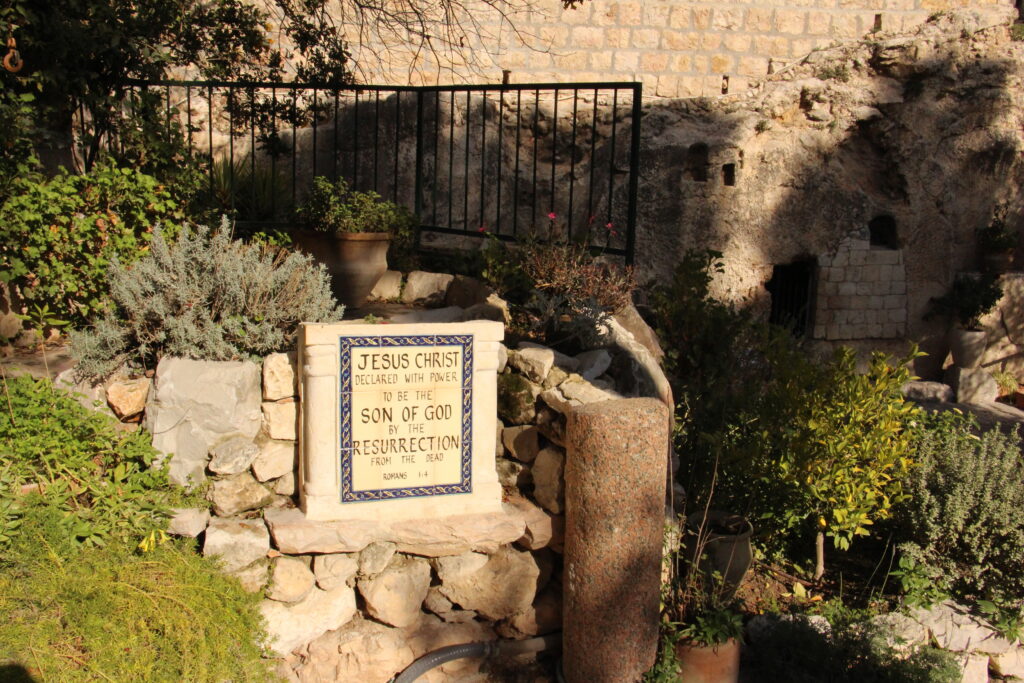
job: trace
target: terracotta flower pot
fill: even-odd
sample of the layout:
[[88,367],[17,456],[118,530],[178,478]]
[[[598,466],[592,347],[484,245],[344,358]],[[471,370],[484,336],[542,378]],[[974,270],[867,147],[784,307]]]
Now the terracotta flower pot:
[[949,333],[948,340],[954,365],[963,368],[974,368],[979,366],[986,349],[987,341],[987,333],[982,330],[968,330],[955,327]]
[[343,233],[337,234],[308,230],[294,230],[292,234],[299,248],[308,253],[326,266],[331,276],[333,293],[338,301],[350,308],[358,308],[365,302],[367,297],[387,269],[387,253],[391,238],[389,233]]
[[734,638],[714,646],[703,646],[684,641],[677,642],[675,646],[676,657],[679,662],[679,680],[688,683],[737,683],[739,676],[740,654],[740,642]]

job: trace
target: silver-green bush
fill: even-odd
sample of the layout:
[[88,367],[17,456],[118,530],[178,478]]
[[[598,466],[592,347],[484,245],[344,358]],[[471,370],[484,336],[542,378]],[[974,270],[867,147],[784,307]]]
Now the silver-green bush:
[[149,253],[128,268],[114,261],[109,272],[111,296],[116,305],[88,329],[71,335],[80,377],[99,380],[125,364],[151,368],[163,354],[202,360],[228,360],[253,357],[281,350],[292,342],[299,322],[321,322],[339,319],[343,311],[332,296],[327,271],[304,254],[232,240],[225,224],[216,232],[204,227],[185,228],[175,242],[168,242],[158,230],[154,235]]
[[1024,481],[1020,432],[1004,433],[994,429],[976,436],[972,422],[955,414],[932,416],[921,436],[918,449],[919,465],[911,471],[904,488],[909,497],[900,508],[897,518],[902,539],[901,551],[918,562],[936,569],[956,597],[985,598],[1015,601],[1024,598]]

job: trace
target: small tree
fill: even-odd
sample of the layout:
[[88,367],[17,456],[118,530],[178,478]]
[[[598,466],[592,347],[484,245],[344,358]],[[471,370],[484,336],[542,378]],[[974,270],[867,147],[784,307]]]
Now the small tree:
[[816,379],[804,383],[802,395],[794,401],[789,427],[780,423],[781,445],[764,475],[781,487],[787,526],[810,523],[815,527],[816,549],[815,580],[824,575],[824,538],[831,537],[836,548],[847,550],[855,537],[867,535],[869,525],[890,515],[893,504],[903,499],[902,479],[912,465],[913,434],[909,427],[921,410],[903,398],[901,388],[911,377],[906,365],[919,354],[916,349],[895,364],[882,353],[873,354],[866,373],[858,373],[854,351],[842,347]]

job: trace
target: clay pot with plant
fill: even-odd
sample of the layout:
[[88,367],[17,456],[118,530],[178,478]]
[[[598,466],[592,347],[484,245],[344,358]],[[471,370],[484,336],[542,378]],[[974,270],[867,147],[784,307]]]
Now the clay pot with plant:
[[953,324],[949,332],[948,341],[955,365],[964,368],[973,368],[979,366],[987,344],[987,335],[981,324],[981,318],[994,308],[1002,296],[1002,290],[997,277],[991,274],[984,274],[979,277],[961,273],[955,279],[949,292],[941,297],[932,300],[932,306],[926,318],[941,316],[948,318]]
[[977,243],[980,267],[983,272],[996,275],[1009,271],[1011,267],[1019,240],[1017,231],[1009,228],[1002,219],[995,219],[989,225],[979,229],[977,233]]
[[676,552],[670,556],[664,604],[664,619],[678,668],[679,679],[696,683],[736,683],[739,675],[740,642],[744,624],[734,595],[751,564],[750,536],[753,528],[745,518],[712,510],[702,510],[686,518],[682,541]]
[[300,227],[291,232],[298,246],[326,266],[332,278],[332,289],[336,298],[348,307],[360,307],[388,267],[388,247],[408,244],[416,221],[407,209],[392,202],[383,200],[377,193],[353,191],[342,178],[332,182],[324,176],[317,176],[305,200],[296,211]]

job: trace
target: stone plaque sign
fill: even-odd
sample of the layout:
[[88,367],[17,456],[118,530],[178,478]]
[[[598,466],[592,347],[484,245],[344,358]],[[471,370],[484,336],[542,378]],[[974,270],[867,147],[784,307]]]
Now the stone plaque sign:
[[341,502],[348,502],[471,492],[472,386],[472,335],[443,335],[421,336],[389,335],[368,337],[343,335],[340,339],[340,366]]
[[500,490],[494,465],[497,351],[504,331],[500,322],[476,321],[467,323],[386,325],[349,323],[303,325],[300,340],[301,387],[300,392],[301,438],[300,496],[307,519],[409,518],[499,511]]

